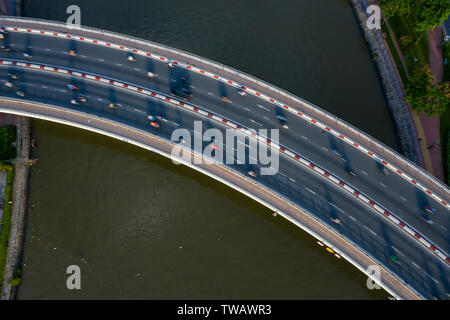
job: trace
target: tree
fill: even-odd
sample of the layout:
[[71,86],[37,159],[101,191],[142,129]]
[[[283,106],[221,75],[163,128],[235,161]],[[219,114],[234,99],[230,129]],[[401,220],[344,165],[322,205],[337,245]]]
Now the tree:
[[408,15],[411,13],[414,2],[414,0],[380,0],[379,2],[382,9],[387,20],[397,15]]
[[413,71],[408,83],[405,88],[406,92],[406,99],[414,110],[425,113],[428,116],[443,114],[449,105],[450,103],[450,87],[448,82],[433,84],[434,76],[430,71],[427,65],[421,64],[419,63]]
[[446,0],[422,0],[417,10],[417,14],[414,19],[415,29],[420,32],[423,32],[434,29],[434,28],[442,23],[450,14],[450,3]]

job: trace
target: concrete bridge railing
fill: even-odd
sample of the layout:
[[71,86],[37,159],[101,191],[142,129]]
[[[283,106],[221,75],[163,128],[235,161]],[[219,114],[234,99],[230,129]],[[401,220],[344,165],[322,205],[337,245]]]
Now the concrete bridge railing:
[[226,77],[235,82],[251,87],[277,99],[285,101],[297,110],[305,113],[364,146],[380,158],[385,160],[413,178],[444,199],[449,199],[450,191],[446,185],[415,164],[404,157],[397,152],[353,126],[320,108],[294,95],[254,77],[219,63],[176,49],[163,45],[129,36],[90,27],[84,27],[74,28],[62,23],[37,19],[10,17],[0,17],[0,24],[6,24],[11,26],[37,28],[65,33],[76,34],[105,41],[116,42],[138,49],[151,51],[192,65]]

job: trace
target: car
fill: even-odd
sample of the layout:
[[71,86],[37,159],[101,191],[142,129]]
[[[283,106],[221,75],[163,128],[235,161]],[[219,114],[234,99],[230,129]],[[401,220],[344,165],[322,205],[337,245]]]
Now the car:
[[86,103],[87,101],[87,97],[83,95],[78,95],[77,100],[81,103]]
[[11,88],[15,87],[14,86],[12,83],[7,81],[6,83],[5,81],[5,86]]
[[23,55],[25,58],[32,58],[32,55],[28,53],[24,52]]
[[253,170],[252,172],[251,170],[247,172],[247,174],[255,178],[257,177],[257,175]]
[[1,31],[0,35],[0,39],[3,39],[4,37],[4,35]]
[[72,99],[70,102],[71,104],[76,105],[80,105],[80,104],[76,99]]
[[436,212],[437,211],[433,208],[429,206],[426,206],[425,209],[428,213],[435,214]]
[[155,74],[151,72],[147,72],[147,76],[150,78],[152,78],[156,77],[156,74]]
[[114,108],[112,109],[117,108],[118,108],[118,105],[113,103],[109,103],[108,107],[109,105],[109,108]]
[[165,118],[161,116],[157,116],[156,118],[162,121],[167,122],[169,121]]
[[425,221],[426,222],[429,224],[433,224],[434,223],[428,216],[424,215],[422,217]]
[[175,65],[171,62],[167,62],[168,67],[173,68],[174,66]]
[[1,45],[0,48],[1,51],[6,51],[4,52],[10,51],[10,48],[4,45]]
[[16,91],[16,95],[21,96],[19,97],[24,97],[25,95],[23,91]]
[[287,120],[281,113],[277,114],[276,116],[280,123],[283,128],[288,129]]
[[127,60],[130,61],[135,61],[135,58],[134,57],[130,52],[127,57]]
[[157,122],[153,121],[150,121],[150,125],[156,128],[159,128],[160,126]]
[[8,74],[9,77],[14,80],[18,80],[19,78],[19,76],[12,74]]
[[74,85],[70,84],[66,86],[71,90],[79,90],[79,88]]
[[223,96],[222,95],[221,100],[225,102],[229,102],[230,101],[227,97]]
[[70,50],[69,53],[69,55],[74,56],[76,56],[77,55],[75,51],[76,50]]
[[179,86],[181,87],[177,87],[171,90],[173,95],[177,96],[189,101],[191,98],[191,92],[189,89]]
[[334,218],[330,220],[337,224],[340,224],[341,223],[340,219],[336,218]]
[[239,90],[238,88],[237,93],[242,96],[246,96],[246,92],[244,90],[240,89]]

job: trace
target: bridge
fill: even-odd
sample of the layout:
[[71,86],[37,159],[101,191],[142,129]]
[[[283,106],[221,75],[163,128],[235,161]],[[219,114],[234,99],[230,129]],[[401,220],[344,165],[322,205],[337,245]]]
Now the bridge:
[[[214,128],[223,132],[230,128],[279,152],[279,170],[273,175],[248,174],[260,170],[259,165],[241,164],[225,164],[212,161],[200,163],[179,159],[182,163],[236,189],[294,223],[313,236],[339,258],[343,257],[364,273],[369,274],[368,267],[375,264],[381,273],[379,284],[395,297],[401,299],[449,299],[449,229],[450,189],[410,161],[368,135],[312,104],[260,80],[215,62],[172,48],[128,36],[87,27],[73,28],[61,23],[34,19],[2,17],[0,23],[4,31],[4,38],[0,40],[3,49],[0,53],[0,111],[62,123],[113,137],[168,157],[177,142],[170,141],[174,129],[184,128],[196,136],[194,121],[201,120],[204,128]],[[261,128],[279,128],[279,142],[254,130]],[[192,94],[188,100],[172,93],[179,87],[186,87]],[[190,160],[201,157],[197,150],[189,150]],[[150,125],[149,116],[154,116],[154,126]],[[68,85],[73,86],[79,90],[71,90]],[[245,152],[250,155],[246,144]]]

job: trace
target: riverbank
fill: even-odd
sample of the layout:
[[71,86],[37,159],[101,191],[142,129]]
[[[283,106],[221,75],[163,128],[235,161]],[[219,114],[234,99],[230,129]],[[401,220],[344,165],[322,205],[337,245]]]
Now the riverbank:
[[[9,220],[2,226],[7,226],[9,230],[9,240],[7,235],[5,236],[8,240],[4,271],[2,281],[2,287],[1,300],[8,300],[13,298],[15,293],[14,288],[19,282],[17,276],[20,272],[20,262],[23,246],[23,242],[25,218],[27,199],[27,189],[29,173],[28,168],[30,164],[29,158],[30,140],[30,119],[25,117],[7,115],[1,114],[0,117],[10,121],[14,121],[17,129],[17,138],[16,142],[17,156],[12,162],[15,174],[12,186],[12,194],[10,214],[4,214],[3,218]],[[0,14],[21,16],[21,0],[0,0]]]
[[389,49],[385,44],[379,30],[369,30],[366,26],[367,16],[366,9],[369,4],[366,0],[350,0],[357,19],[367,43],[380,77],[389,109],[392,116],[398,139],[400,144],[401,152],[405,157],[425,169],[425,163],[423,155],[418,143],[419,139],[415,122],[414,122],[411,110],[404,100],[400,79],[393,59],[390,54]]

